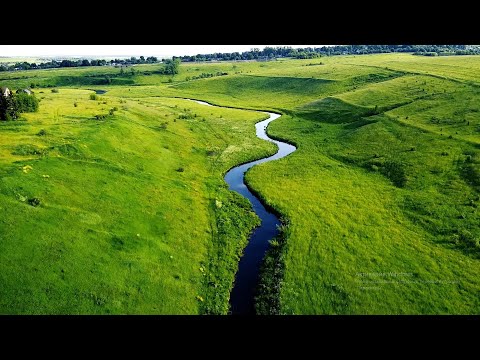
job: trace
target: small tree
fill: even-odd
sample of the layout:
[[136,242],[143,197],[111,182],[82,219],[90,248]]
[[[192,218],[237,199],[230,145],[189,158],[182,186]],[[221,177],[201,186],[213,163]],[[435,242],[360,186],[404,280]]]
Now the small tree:
[[17,112],[34,112],[38,111],[39,106],[39,102],[38,100],[33,94],[31,95],[24,93],[19,93],[13,98],[14,102],[14,106]]
[[165,74],[174,75],[179,73],[180,62],[181,62],[179,58],[174,58],[173,60],[169,59],[165,61],[165,67],[164,72]]
[[14,93],[10,93],[9,95],[5,96],[4,96],[0,94],[0,120],[14,120],[18,118],[18,112],[16,108]]
[[39,103],[38,99],[36,99],[34,95],[30,95],[25,93],[13,94],[15,93],[11,93],[6,96],[0,95],[0,120],[15,120],[19,117],[19,113],[24,112],[33,112],[38,111]]

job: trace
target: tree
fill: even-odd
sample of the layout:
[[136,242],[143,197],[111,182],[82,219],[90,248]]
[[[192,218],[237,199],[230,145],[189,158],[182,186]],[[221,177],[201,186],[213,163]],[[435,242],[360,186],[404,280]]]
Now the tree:
[[15,120],[19,117],[19,113],[26,112],[34,112],[38,111],[39,101],[33,94],[29,94],[22,92],[15,94],[12,92],[6,96],[0,95],[0,120]]
[[32,94],[32,95],[25,93],[21,92],[17,94],[16,94],[14,98],[13,97],[15,111],[20,113],[27,112],[34,112],[38,111],[39,103],[38,99]]
[[180,62],[181,62],[180,58],[178,58],[174,57],[173,59],[169,59],[165,61],[165,66],[164,73],[170,75],[174,75],[179,73]]
[[74,65],[72,61],[70,60],[62,60],[61,64],[60,62],[60,67],[73,67]]
[[16,109],[15,98],[13,93],[10,93],[10,95],[4,96],[0,94],[0,120],[14,120],[18,118],[18,112]]

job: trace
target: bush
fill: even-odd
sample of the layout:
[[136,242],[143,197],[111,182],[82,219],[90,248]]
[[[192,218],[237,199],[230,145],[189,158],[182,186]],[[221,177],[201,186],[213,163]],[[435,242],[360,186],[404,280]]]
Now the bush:
[[30,95],[25,93],[20,93],[15,95],[14,100],[16,108],[18,112],[34,112],[38,111],[39,105],[39,101],[34,95]]
[[28,198],[28,202],[31,206],[35,207],[39,206],[41,202],[40,199],[36,198],[30,198],[29,200]]
[[40,148],[34,145],[28,144],[25,144],[21,145],[17,145],[12,152],[13,155],[20,155],[24,156],[29,155],[44,155],[48,152],[46,151],[48,150]]
[[90,94],[89,98],[91,99],[89,100],[98,100],[98,98],[97,94]]
[[50,92],[55,93],[59,93],[59,90],[55,88],[54,88],[50,90],[52,91]]
[[480,249],[480,244],[479,239],[474,236],[470,231],[464,229],[460,229],[457,233],[452,236],[452,241],[457,245],[462,248],[473,249],[477,250]]
[[175,170],[178,172],[184,172],[184,168],[182,167],[180,167]]
[[37,134],[39,136],[45,136],[47,135],[47,131],[45,129],[41,129]]
[[405,168],[404,164],[394,161],[387,161],[382,169],[382,173],[394,183],[394,185],[401,188],[405,186],[408,180],[406,175]]

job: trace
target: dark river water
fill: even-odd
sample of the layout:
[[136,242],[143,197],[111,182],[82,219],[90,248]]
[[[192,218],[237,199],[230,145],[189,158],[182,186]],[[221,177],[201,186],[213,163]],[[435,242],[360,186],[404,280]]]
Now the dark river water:
[[[251,193],[244,182],[244,176],[247,170],[256,165],[285,157],[295,151],[296,147],[283,142],[271,139],[266,133],[266,129],[269,123],[282,116],[274,113],[267,113],[269,118],[256,124],[256,135],[261,139],[275,143],[278,147],[277,153],[269,157],[264,158],[241,165],[231,169],[225,176],[225,181],[229,185],[229,189],[234,191],[245,197],[252,203],[253,209],[257,215],[261,220],[261,225],[254,230],[244,251],[244,253],[239,263],[239,267],[235,279],[234,287],[231,293],[230,299],[231,311],[232,314],[254,314],[254,299],[256,287],[258,281],[260,268],[264,257],[269,247],[269,240],[275,237],[279,234],[278,226],[280,225],[280,221],[276,215],[268,211],[256,196]],[[194,100],[198,103],[204,105],[213,106],[205,102]]]

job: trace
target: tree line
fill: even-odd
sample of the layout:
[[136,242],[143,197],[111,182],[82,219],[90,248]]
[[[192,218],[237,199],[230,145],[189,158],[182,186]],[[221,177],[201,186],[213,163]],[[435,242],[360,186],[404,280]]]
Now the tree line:
[[56,60],[52,60],[47,62],[41,63],[18,62],[11,65],[0,64],[0,71],[30,70],[37,69],[63,68],[74,67],[102,66],[111,65],[125,65],[123,66],[138,64],[150,64],[159,62],[158,58],[153,56],[148,57],[140,56],[139,58],[133,57],[125,59],[113,59],[109,61],[102,59],[94,59],[90,60],[86,59],[70,60],[72,59]]
[[278,47],[265,47],[262,51],[258,48],[254,48],[249,51],[241,52],[223,53],[201,54],[184,56],[178,57],[184,62],[213,61],[228,61],[251,60],[268,60],[276,58],[287,57],[301,59],[306,59],[315,58],[323,56],[348,55],[355,55],[379,53],[387,53],[398,52],[413,53],[417,55],[425,55],[429,56],[436,55],[475,55],[480,54],[480,46],[470,45],[338,45],[336,46],[308,47],[304,48]]

